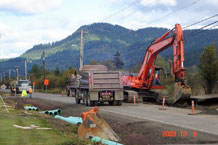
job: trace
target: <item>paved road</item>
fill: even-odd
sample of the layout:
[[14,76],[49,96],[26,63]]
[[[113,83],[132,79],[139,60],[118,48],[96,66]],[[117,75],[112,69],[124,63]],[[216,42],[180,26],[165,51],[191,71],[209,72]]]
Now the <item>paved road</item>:
[[35,92],[33,95],[34,98],[38,98],[42,99],[51,100],[57,101],[65,103],[71,103],[75,104],[75,99],[71,97],[62,96],[60,93],[60,95],[56,94],[42,93]]
[[[142,120],[155,122],[159,123],[178,127],[191,130],[202,132],[204,133],[213,135],[218,136],[218,111],[217,114],[210,115],[206,114],[205,115],[203,111],[196,110],[196,115],[189,115],[187,114],[191,113],[191,109],[184,109],[172,107],[167,107],[166,106],[167,110],[160,110],[161,106],[157,105],[149,104],[138,104],[136,105],[125,103],[124,102],[123,106],[100,106],[100,112],[106,113],[107,112],[114,114],[117,114],[124,117],[129,118],[127,117],[136,118]],[[34,93],[34,98],[46,99],[47,100],[59,101],[59,102],[75,104],[74,98],[59,95],[40,93]]]

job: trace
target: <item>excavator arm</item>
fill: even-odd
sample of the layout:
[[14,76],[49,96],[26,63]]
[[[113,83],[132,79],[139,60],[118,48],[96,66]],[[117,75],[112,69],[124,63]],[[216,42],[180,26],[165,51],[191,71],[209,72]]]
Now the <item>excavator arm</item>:
[[[177,81],[181,81],[181,82],[185,80],[185,70],[183,67],[184,57],[183,38],[182,29],[180,25],[178,24],[175,25],[174,35],[170,37],[166,38],[166,37],[170,35],[170,31],[167,32],[159,38],[154,41],[148,48],[146,51],[143,61],[142,66],[138,75],[138,81],[137,85],[141,85],[139,86],[144,87],[150,88],[151,87],[151,83],[153,79],[154,75],[154,62],[158,54],[171,46],[173,46],[173,60],[172,73],[174,76],[176,83]],[[148,71],[152,70],[151,72]]]

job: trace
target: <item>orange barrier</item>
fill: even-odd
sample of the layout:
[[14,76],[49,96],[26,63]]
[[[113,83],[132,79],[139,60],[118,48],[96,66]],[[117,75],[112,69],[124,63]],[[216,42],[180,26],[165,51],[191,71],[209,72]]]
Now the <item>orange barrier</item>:
[[192,99],[192,115],[194,115],[195,114],[194,109],[194,101]]
[[162,110],[164,110],[165,100],[165,95],[163,98],[162,106]]
[[134,99],[133,102],[134,100],[134,105],[136,105],[136,99],[134,95]]

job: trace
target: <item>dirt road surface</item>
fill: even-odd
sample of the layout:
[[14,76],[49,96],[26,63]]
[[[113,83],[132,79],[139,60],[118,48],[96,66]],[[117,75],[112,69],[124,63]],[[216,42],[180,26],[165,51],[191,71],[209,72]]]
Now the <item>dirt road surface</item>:
[[[130,145],[162,144],[218,144],[218,112],[214,111],[215,112],[209,114],[203,110],[196,110],[196,115],[188,115],[191,113],[191,109],[186,109],[171,107],[167,107],[166,106],[167,110],[160,110],[161,106],[152,104],[139,104],[135,105],[127,103],[124,103],[123,106],[117,106],[101,105],[99,106],[100,112],[99,114],[106,120],[113,129],[121,138],[123,144]],[[79,116],[80,113],[91,109],[91,107],[88,107],[82,104],[75,104],[74,98],[65,96],[59,95],[40,93],[34,93],[33,99],[27,99],[28,103],[30,102],[41,109],[52,109],[59,108],[63,109],[63,116]],[[168,136],[164,133],[168,133],[170,132],[175,134],[172,136]]]

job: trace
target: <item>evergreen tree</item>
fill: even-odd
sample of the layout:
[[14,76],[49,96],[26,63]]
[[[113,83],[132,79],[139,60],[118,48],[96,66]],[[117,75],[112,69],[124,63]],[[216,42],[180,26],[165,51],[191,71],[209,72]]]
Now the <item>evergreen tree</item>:
[[38,78],[44,73],[40,70],[42,70],[42,66],[39,67],[37,64],[34,64],[29,72],[30,75],[31,73],[34,77]]
[[57,65],[54,73],[55,73],[55,77],[56,76],[60,75],[60,71]]
[[117,70],[122,69],[124,67],[124,63],[120,55],[120,53],[118,50],[114,56],[114,58],[113,62]]
[[204,48],[204,50],[200,56],[199,59],[199,65],[198,65],[200,70],[200,74],[202,77],[205,83],[205,85],[206,93],[211,94],[213,89],[214,88],[218,78],[217,79],[218,71],[218,59],[216,55],[216,51],[215,46],[216,45],[212,44]]

